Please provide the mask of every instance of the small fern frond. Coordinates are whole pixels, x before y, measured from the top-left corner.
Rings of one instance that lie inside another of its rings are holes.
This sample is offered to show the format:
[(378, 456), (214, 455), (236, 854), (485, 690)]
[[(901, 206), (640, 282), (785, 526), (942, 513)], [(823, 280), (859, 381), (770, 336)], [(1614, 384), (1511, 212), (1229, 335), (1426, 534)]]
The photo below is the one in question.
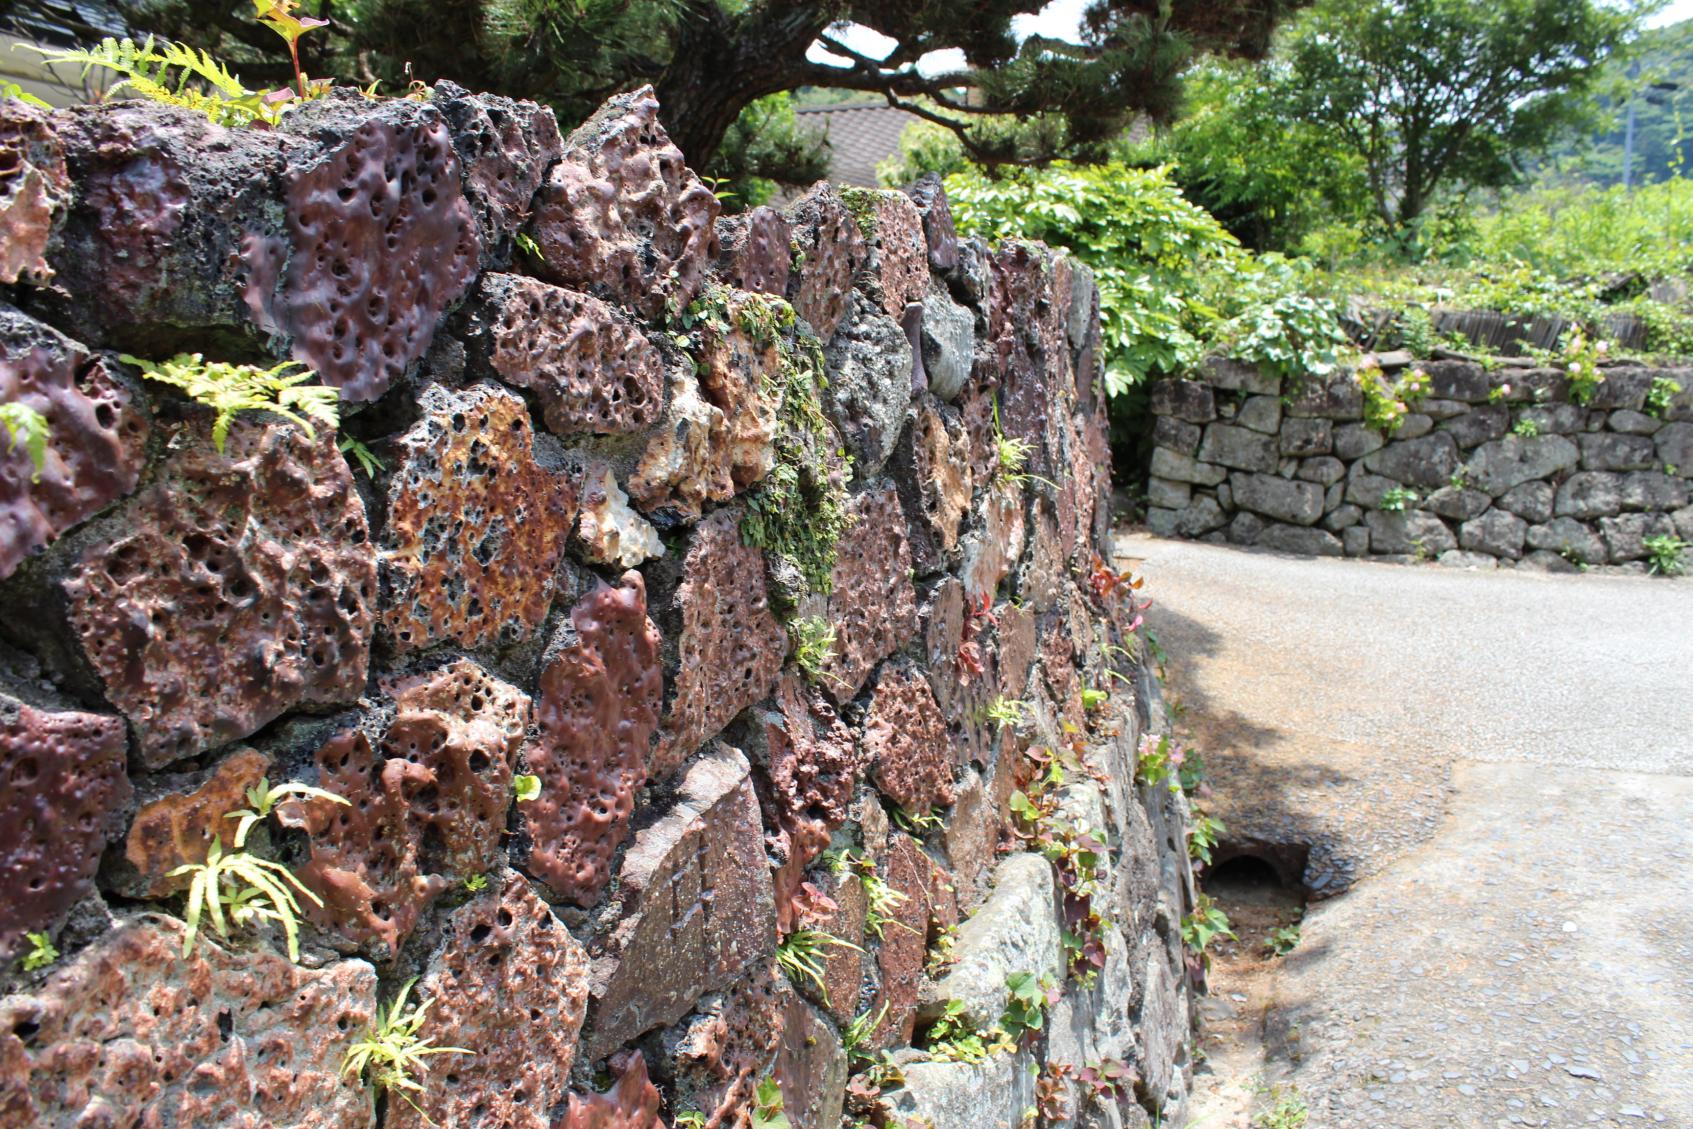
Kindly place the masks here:
[(143, 43), (108, 36), (93, 48), (61, 50), (26, 46), (53, 63), (81, 64), (84, 77), (94, 67), (106, 68), (124, 76), (114, 89), (126, 88), (143, 98), (200, 112), (219, 125), (242, 126), (258, 119), (274, 122), (281, 111), (269, 105), (259, 93), (248, 90), (232, 72), (209, 53), (182, 43), (160, 42), (149, 36)]
[(291, 360), (264, 370), (252, 365), (205, 361), (201, 354), (180, 354), (160, 363), (125, 355), (120, 359), (141, 369), (146, 378), (174, 386), (198, 402), (216, 411), (211, 437), (218, 452), (223, 453), (230, 426), (238, 412), (252, 410), (273, 412), (297, 424), (315, 441), (314, 420), (333, 431), (338, 425), (338, 390), (330, 386), (302, 384), (317, 374)]
[(32, 481), (39, 482), (41, 473), (45, 468), (50, 427), (47, 420), (40, 412), (20, 402), (0, 403), (0, 431), (4, 432), (6, 452), (21, 447), (29, 457), (33, 468)]

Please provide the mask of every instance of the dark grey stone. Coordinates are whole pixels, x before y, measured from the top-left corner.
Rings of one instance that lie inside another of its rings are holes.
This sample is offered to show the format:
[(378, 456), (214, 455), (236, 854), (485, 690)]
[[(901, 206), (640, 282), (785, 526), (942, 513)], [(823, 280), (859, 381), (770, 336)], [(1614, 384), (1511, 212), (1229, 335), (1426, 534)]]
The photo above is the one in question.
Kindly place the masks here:
[(1424, 508), (1442, 517), (1458, 521), (1467, 521), (1480, 515), (1492, 505), (1492, 498), (1485, 493), (1471, 489), (1446, 486), (1430, 494), (1423, 502)]
[(1444, 420), (1463, 413), (1469, 410), (1469, 405), (1461, 401), (1436, 398), (1420, 400), (1417, 406), (1419, 414), (1424, 414), (1437, 421)]
[(1385, 477), (1366, 473), (1357, 475), (1348, 482), (1344, 497), (1345, 501), (1370, 509), (1379, 508), (1383, 496), (1388, 490), (1402, 486), (1399, 482)]
[(952, 401), (961, 392), (971, 373), (975, 346), (974, 314), (936, 289), (929, 292), (923, 299), (921, 354), (931, 393), (944, 401)]
[(1557, 552), (1546, 550), (1536, 550), (1527, 554), (1519, 563), (1519, 567), (1542, 572), (1572, 574), (1581, 572), (1585, 561), (1578, 562)]
[(1368, 554), (1370, 546), (1370, 534), (1367, 527), (1361, 524), (1346, 528), (1342, 534), (1344, 553), (1349, 557), (1361, 557)]
[(1227, 511), (1232, 511), (1234, 507), (1232, 499), (1232, 491), (1227, 482), (1216, 485), (1216, 496), (1221, 506)]
[(1332, 456), (1323, 455), (1304, 459), (1300, 465), (1297, 476), (1301, 479), (1315, 482), (1327, 486), (1339, 481), (1345, 476), (1346, 470), (1345, 464)]
[(1654, 436), (1658, 460), (1666, 468), (1673, 466), (1684, 477), (1693, 476), (1693, 422), (1674, 422), (1664, 426)]
[(1545, 523), (1554, 516), (1554, 490), (1550, 483), (1535, 481), (1521, 484), (1504, 493), (1495, 501), (1497, 506), (1519, 516), (1532, 523)]
[(1654, 416), (1626, 409), (1611, 412), (1607, 420), (1607, 426), (1614, 432), (1637, 435), (1652, 435), (1663, 426), (1663, 421)]
[(1236, 507), (1258, 513), (1268, 517), (1298, 525), (1312, 525), (1322, 516), (1324, 490), (1313, 483), (1294, 481), (1263, 474), (1237, 474), (1231, 476), (1230, 483)]
[(1244, 428), (1221, 423), (1214, 423), (1207, 427), (1198, 452), (1199, 460), (1237, 469), (1265, 473), (1275, 473), (1279, 463), (1274, 437)]
[(1625, 513), (1618, 516), (1599, 519), (1599, 526), (1611, 563), (1619, 563), (1642, 559), (1649, 554), (1643, 543), (1648, 538), (1677, 535), (1675, 524), (1668, 514)]
[(1462, 448), (1469, 449), (1489, 440), (1500, 438), (1509, 431), (1511, 422), (1510, 411), (1504, 404), (1486, 404), (1474, 408), (1470, 411), (1442, 422), (1439, 426), (1441, 430), (1451, 434)]
[(1203, 369), (1206, 383), (1218, 388), (1242, 391), (1256, 395), (1280, 396), (1281, 382), (1279, 377), (1263, 371), (1256, 363), (1240, 361), (1213, 355), (1204, 360)]
[(1165, 379), (1153, 384), (1151, 392), (1151, 407), (1154, 415), (1168, 415), (1193, 423), (1207, 423), (1216, 418), (1216, 402), (1212, 389), (1204, 384), (1185, 380)]
[(1579, 460), (1579, 450), (1574, 442), (1562, 436), (1546, 435), (1530, 438), (1509, 435), (1477, 447), (1468, 458), (1470, 485), (1496, 496), (1521, 483), (1550, 477), (1561, 471), (1574, 469)]
[(1441, 567), (1478, 569), (1496, 569), (1500, 563), (1495, 557), (1482, 552), (1459, 550), (1450, 550), (1440, 554), (1436, 561)]
[(1494, 508), (1476, 518), (1463, 523), (1459, 531), (1459, 542), (1462, 548), (1469, 551), (1485, 553), (1491, 556), (1515, 559), (1521, 557), (1528, 523), (1516, 515)]
[(1650, 388), (1654, 374), (1646, 369), (1634, 367), (1603, 368), (1604, 380), (1595, 391), (1589, 405), (1594, 408), (1612, 410), (1622, 409), (1639, 411), (1643, 406), (1646, 395)]
[(1174, 524), (1175, 536), (1193, 538), (1221, 527), (1228, 523), (1228, 518), (1217, 500), (1207, 495), (1200, 495), (1193, 498), (1188, 505), (1177, 512)]
[(1325, 513), (1335, 510), (1344, 503), (1345, 483), (1338, 482), (1329, 486), (1325, 491), (1323, 509)]
[(1365, 522), (1370, 531), (1371, 552), (1377, 554), (1406, 554), (1431, 559), (1441, 553), (1458, 547), (1457, 540), (1443, 521), (1436, 515), (1422, 511), (1391, 513), (1377, 510), (1365, 515)]
[(1329, 533), (1319, 529), (1272, 522), (1255, 539), (1258, 546), (1298, 555), (1339, 557), (1343, 555), (1343, 545), (1340, 539)]
[(1280, 458), (1277, 467), (1277, 472), (1281, 477), (1291, 479), (1296, 477), (1299, 466), (1299, 458)]
[(1649, 469), (1656, 465), (1656, 448), (1651, 438), (1642, 436), (1610, 433), (1580, 435), (1581, 458), (1583, 467), (1588, 470), (1604, 471)]
[(1604, 563), (1608, 554), (1604, 541), (1588, 526), (1570, 517), (1559, 517), (1547, 523), (1529, 527), (1526, 534), (1526, 542), (1530, 547), (1555, 553), (1569, 561), (1585, 564)]
[(1176, 509), (1186, 506), (1191, 499), (1192, 487), (1189, 483), (1154, 477), (1150, 477), (1148, 483), (1148, 503), (1153, 506)]
[(1328, 454), (1333, 448), (1333, 423), (1326, 419), (1289, 418), (1280, 427), (1280, 450), (1284, 456), (1303, 456)]
[(1395, 432), (1395, 439), (1407, 439), (1418, 438), (1427, 434), (1434, 430), (1435, 422), (1433, 417), (1421, 412), (1411, 412), (1401, 417), (1399, 426)]
[(1153, 440), (1156, 445), (1170, 449), (1183, 456), (1193, 456), (1201, 440), (1203, 430), (1200, 426), (1177, 419), (1172, 416), (1158, 416), (1155, 420), (1153, 431)]
[(1693, 505), (1678, 510), (1670, 515), (1679, 537), (1685, 541), (1693, 543)]
[(1452, 436), (1438, 432), (1421, 438), (1389, 443), (1386, 447), (1364, 458), (1364, 468), (1374, 473), (1382, 474), (1408, 484), (1433, 489), (1446, 485), (1459, 464), (1458, 447)]
[(1519, 408), (1516, 417), (1518, 421), (1531, 421), (1541, 434), (1574, 434), (1584, 430), (1589, 412), (1579, 406), (1566, 403), (1549, 403)]
[(1668, 511), (1676, 510), (1688, 504), (1690, 493), (1686, 479), (1666, 475), (1656, 471), (1643, 471), (1622, 475), (1621, 492), (1622, 507), (1627, 510)]
[(1333, 509), (1325, 515), (1321, 522), (1323, 527), (1333, 532), (1338, 532), (1348, 529), (1362, 521), (1364, 511), (1358, 506), (1348, 502)]
[(1156, 447), (1150, 465), (1150, 473), (1155, 476), (1207, 486), (1215, 486), (1226, 478), (1228, 472), (1223, 468), (1199, 462), (1191, 457), (1162, 447)]
[(1287, 410), (1287, 415), (1305, 418), (1318, 417), (1339, 420), (1357, 420), (1363, 418), (1363, 394), (1349, 371), (1338, 372), (1325, 380), (1308, 376), (1293, 395)]
[(1236, 420), (1241, 426), (1260, 432), (1271, 434), (1275, 433), (1281, 425), (1282, 407), (1279, 397), (1273, 396), (1250, 396), (1241, 407)]
[(1587, 519), (1615, 515), (1622, 510), (1622, 476), (1613, 473), (1585, 471), (1570, 476), (1557, 490), (1554, 511), (1555, 515)]
[(1253, 545), (1267, 523), (1258, 515), (1246, 512), (1238, 512), (1228, 526), (1227, 535), (1230, 542), (1243, 545)]
[(1351, 462), (1382, 448), (1387, 441), (1377, 430), (1360, 423), (1344, 423), (1335, 428), (1333, 434), (1333, 452), (1340, 459)]
[(1462, 361), (1431, 361), (1422, 366), (1430, 378), (1429, 395), (1434, 398), (1479, 403), (1487, 401), (1494, 382), (1480, 365)]
[(1146, 525), (1149, 531), (1157, 536), (1170, 537), (1176, 536), (1176, 523), (1179, 510), (1162, 507), (1149, 507), (1146, 517)]

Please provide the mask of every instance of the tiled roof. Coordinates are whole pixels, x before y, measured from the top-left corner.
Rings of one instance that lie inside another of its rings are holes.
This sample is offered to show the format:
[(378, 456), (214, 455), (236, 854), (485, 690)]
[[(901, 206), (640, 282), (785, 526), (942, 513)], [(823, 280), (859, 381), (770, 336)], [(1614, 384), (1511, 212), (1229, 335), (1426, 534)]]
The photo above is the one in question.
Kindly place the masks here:
[(831, 147), (829, 179), (836, 183), (864, 186), (877, 186), (876, 165), (897, 152), (900, 137), (907, 125), (920, 120), (909, 112), (885, 105), (867, 104), (796, 108), (802, 124), (822, 128), (827, 133)]

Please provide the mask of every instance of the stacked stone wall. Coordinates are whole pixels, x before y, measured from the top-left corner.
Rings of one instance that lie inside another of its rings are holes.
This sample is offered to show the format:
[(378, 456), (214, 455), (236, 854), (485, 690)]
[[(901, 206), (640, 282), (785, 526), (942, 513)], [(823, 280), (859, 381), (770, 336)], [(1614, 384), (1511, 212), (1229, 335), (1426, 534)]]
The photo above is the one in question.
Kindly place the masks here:
[(1483, 366), (1458, 359), (1421, 362), (1429, 387), (1390, 432), (1364, 422), (1364, 396), (1350, 371), (1325, 379), (1283, 380), (1251, 366), (1215, 358), (1189, 379), (1162, 381), (1153, 387), (1154, 447), (1150, 468), (1148, 525), (1155, 533), (1317, 555), (1429, 561), (1464, 567), (1538, 567), (1559, 571), (1598, 565), (1644, 571), (1648, 538), (1693, 538), (1693, 369), (1614, 364), (1586, 402), (1578, 402), (1562, 369)]
[[(225, 130), (184, 111), (128, 102), (50, 112), (0, 102), (0, 397), (45, 417), (45, 462), (18, 444), (0, 457), (0, 1125), (553, 1128), (750, 1125), (775, 1099), (796, 1128), (1142, 1125), (1180, 1115), (1191, 1009), (1180, 923), (1195, 903), (1181, 795), (1135, 783), (1136, 750), (1158, 711), (1109, 557), (1109, 474), (1095, 290), (1086, 270), (1041, 246), (957, 239), (936, 181), (904, 194), (815, 188), (791, 208), (727, 217), (661, 130), (648, 92), (619, 97), (566, 137), (546, 109), (442, 85), (425, 101), (338, 93), (292, 112), (278, 130)], [(249, 410), (216, 435), (211, 411), (127, 360), (183, 353), (230, 363), (302, 362), (340, 393), (340, 433)], [(194, 871), (237, 837), (300, 883), (299, 960), (274, 919), (184, 920)], [(411, 980), (411, 1001), (429, 1001), (420, 1037), (472, 1053), (431, 1056), (416, 1091), (378, 1091), (342, 1062)], [(999, 1027), (1017, 974), (1038, 975), (1044, 1024), (982, 1059), (934, 1045), (936, 1021)], [(283, 783), (307, 785), (241, 832), (232, 816)], [(1013, 816), (1017, 793), (1034, 795), (1039, 821)]]

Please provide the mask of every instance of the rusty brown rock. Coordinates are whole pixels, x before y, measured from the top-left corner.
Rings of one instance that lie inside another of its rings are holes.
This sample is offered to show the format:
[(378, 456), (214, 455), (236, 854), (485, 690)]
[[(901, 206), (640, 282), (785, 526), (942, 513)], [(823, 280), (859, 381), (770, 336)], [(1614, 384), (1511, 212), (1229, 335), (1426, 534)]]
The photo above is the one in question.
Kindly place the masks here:
[(562, 159), (554, 165), (539, 195), (533, 229), (543, 258), (536, 271), (548, 280), (599, 294), (654, 320), (684, 311), (699, 293), (718, 252), (715, 224), (720, 208), (716, 198), (687, 167), (682, 153), (668, 138), (658, 120), (658, 105), (649, 86), (611, 99), (568, 137)]
[(771, 963), (758, 966), (730, 989), (701, 1003), (698, 1013), (665, 1037), (675, 1107), (703, 1111), (707, 1129), (752, 1129), (753, 1096), (760, 1081), (771, 1073), (776, 1054), (785, 1037), (784, 979)]
[(610, 880), (612, 858), (626, 836), (636, 791), (645, 781), (650, 741), (657, 727), (663, 689), (659, 631), (646, 616), (645, 585), (639, 572), (625, 572), (617, 587), (600, 586), (572, 608), (569, 625), (541, 676), (537, 707), (539, 737), (525, 752), (531, 772), (542, 779), (542, 794), (519, 810), (533, 843), (525, 868), (559, 899), (590, 906)]
[(972, 769), (966, 769), (958, 786), (955, 802), (942, 829), (940, 843), (956, 887), (955, 894), (959, 913), (966, 916), (978, 906), (987, 894), (987, 881), (999, 836), (1001, 813), (994, 805), (979, 775)]
[(557, 586), (556, 574), (574, 519), (575, 486), (566, 475), (544, 468), (535, 459), (529, 415), (520, 397), (495, 387), (477, 386), (457, 393), (433, 385), (420, 400), (424, 415), (396, 444), (388, 493), (388, 516), (380, 556), (385, 587), (381, 623), (397, 651), (417, 650), (450, 638), (469, 648), (509, 644), (531, 637), (545, 619)]
[(886, 485), (855, 496), (848, 508), (853, 524), (840, 540), (825, 617), (836, 630), (836, 648), (822, 669), (824, 688), (838, 704), (854, 697), (876, 663), (911, 639), (917, 629), (915, 594), (911, 579), (912, 563), (906, 539), (903, 514), (894, 487)]
[(801, 923), (804, 927), (819, 930), (845, 943), (826, 947), (819, 957), (824, 970), (821, 987), (804, 981), (796, 986), (799, 990), (820, 1004), (842, 1025), (849, 1023), (857, 1013), (864, 976), (865, 927), (868, 902), (863, 882), (854, 868), (839, 874), (821, 873), (817, 879), (818, 891), (828, 900), (816, 911), (808, 914)]
[(217, 454), (200, 425), (175, 435), (176, 451), (125, 509), (123, 531), (86, 547), (62, 580), (71, 626), (106, 695), (135, 728), (140, 764), (154, 768), (249, 735), (290, 708), (355, 701), (365, 689), (376, 575), (364, 510), (333, 436), (320, 429), (314, 443), (291, 424), (241, 420), (231, 429), (225, 454)]
[(291, 356), (312, 368), (348, 402), (374, 401), (403, 378), (428, 350), (442, 315), (458, 303), (476, 276), (482, 249), (475, 217), (461, 189), (461, 166), (446, 124), (436, 109), (403, 98), (372, 101), (345, 89), (287, 116), (285, 130), (312, 138), (318, 145), (296, 149), (282, 179), (286, 237), (246, 241), (247, 280), (246, 302), (260, 328), (291, 338)]
[(1067, 614), (1060, 608), (1040, 618), (1038, 625), (1040, 668), (1051, 696), (1063, 719), (1079, 727), (1085, 725), (1085, 714), (1081, 699), (1081, 681), (1076, 666), (1074, 646)]
[(172, 879), (170, 872), (182, 865), (203, 863), (214, 837), (231, 844), (236, 825), (226, 815), (249, 807), (245, 792), (267, 776), (270, 758), (248, 747), (218, 761), (209, 772), (173, 779), (140, 804), (125, 840), (124, 858), (132, 872), (117, 883), (124, 894), (134, 897), (164, 897), (187, 889), (191, 880), (187, 875)]
[(665, 554), (665, 547), (655, 528), (629, 506), (629, 498), (619, 485), (611, 466), (596, 460), (588, 464), (582, 474), (575, 542), (579, 554), (590, 563), (628, 569)]
[(650, 1081), (644, 1057), (640, 1052), (631, 1052), (621, 1069), (617, 1082), (608, 1093), (587, 1095), (571, 1094), (563, 1121), (557, 1129), (666, 1129), (657, 1112), (662, 1102), (660, 1093)]
[(651, 1029), (677, 1022), (709, 989), (769, 960), (776, 943), (774, 909), (757, 805), (746, 760), (738, 751), (720, 746), (696, 760), (679, 783), (677, 803), (654, 824), (638, 833), (624, 857), (610, 916), (617, 923), (592, 947), (593, 992), (589, 1057), (596, 1060)]
[(820, 693), (791, 671), (779, 682), (773, 702), (756, 714), (754, 757), (760, 767), (756, 780), (767, 827), (770, 853), (778, 865), (773, 878), (779, 931), (786, 933), (797, 927), (806, 870), (829, 844), (832, 832), (846, 821), (863, 763), (851, 732)]
[(925, 174), (904, 189), (920, 213), (931, 268), (943, 272), (951, 271), (959, 265), (960, 257), (957, 236), (940, 174), (931, 172)]
[(419, 986), (419, 998), (432, 1001), (423, 1033), (438, 1046), (463, 1047), (474, 1054), (441, 1056), (433, 1061), (427, 1086), (408, 1103), (391, 1103), (383, 1124), (389, 1129), (416, 1129), (429, 1125), (494, 1129), (552, 1129), (552, 1110), (565, 1100), (587, 1002), (587, 957), (583, 949), (520, 875), (512, 874), (500, 890), (488, 890), (449, 915), (442, 927), (442, 939)]
[(500, 859), (500, 842), (512, 796), (513, 766), (529, 723), (530, 698), (463, 658), (435, 670), (389, 680), (382, 687), (393, 700), (394, 716), (375, 750), (363, 729), (349, 729), (332, 737), (315, 754), (319, 786), (350, 801), (347, 806), (314, 799), (292, 802), (279, 809), (280, 820), (307, 832), (309, 857), (296, 873), (324, 901), (322, 908), (307, 904), (308, 917), (377, 955), (392, 960), (426, 908), (449, 886), (493, 868)]
[(910, 304), (921, 301), (929, 282), (929, 268), (921, 215), (911, 199), (899, 191), (850, 188), (842, 193), (858, 220), (858, 225), (870, 248), (862, 283), (891, 318), (900, 319)]
[(663, 407), (664, 361), (658, 350), (628, 318), (595, 297), (520, 275), (489, 273), (481, 280), (470, 342), (477, 354), (485, 354), (487, 367), (506, 383), (535, 392), (548, 431), (561, 435), (581, 433), (614, 434), (640, 430), (656, 422)]
[(52, 126), (48, 111), (14, 98), (0, 100), (0, 283), (13, 284), (22, 281), (44, 286), (54, 274), (44, 258), (57, 218), (71, 195), (62, 145)]
[(788, 296), (797, 314), (809, 324), (820, 340), (827, 342), (848, 312), (852, 282), (869, 253), (865, 241), (842, 197), (826, 183), (819, 183), (787, 210), (799, 261), (788, 283)]
[(955, 758), (945, 723), (926, 678), (905, 666), (888, 664), (878, 678), (864, 726), (863, 743), (866, 755), (873, 762), (872, 775), (878, 788), (904, 810), (918, 814), (953, 802)]
[(683, 579), (674, 598), (681, 626), (677, 640), (677, 665), (659, 746), (651, 762), (650, 775), (657, 782), (665, 779), (708, 738), (722, 730), (741, 710), (766, 696), (775, 683), (787, 648), (786, 634), (770, 610), (762, 552), (741, 543), (736, 510), (720, 510), (697, 526), (683, 565)]
[(978, 368), (985, 366), (997, 376), (999, 420), (1004, 436), (1029, 443), (1027, 472), (1055, 481), (1065, 473), (1058, 444), (1053, 442), (1048, 426), (1069, 411), (1074, 389), (1065, 326), (1069, 295), (1067, 282), (1062, 303), (1055, 296), (1052, 252), (1037, 244), (1008, 242), (993, 255), (987, 337), (978, 353)]
[(782, 993), (784, 1037), (778, 1049), (775, 1071), (784, 1099), (784, 1112), (794, 1129), (836, 1129), (841, 1123), (842, 1104), (848, 1075), (848, 1058), (840, 1036), (833, 1026), (799, 995), (790, 989)]
[(550, 164), (561, 155), (564, 143), (552, 110), (530, 101), (516, 100), (488, 93), (472, 94), (447, 81), (436, 81), (430, 99), (449, 123), (454, 148), (463, 166), (466, 192), (475, 208), (484, 251), (487, 256), (497, 252), (530, 215), (530, 206)]
[(749, 328), (760, 315), (770, 312), (761, 296), (732, 290), (723, 292), (724, 324), (708, 321), (699, 328), (700, 348), (697, 364), (700, 387), (706, 398), (723, 413), (725, 424), (721, 459), (726, 465), (735, 491), (745, 489), (768, 475), (774, 463), (773, 442), (776, 434), (783, 358), (775, 332), (771, 327)]
[(956, 411), (926, 396), (920, 400), (894, 454), (893, 473), (908, 522), (912, 558), (920, 576), (943, 570), (957, 550), (962, 524), (970, 509), (973, 481), (967, 450), (968, 436)]
[(871, 1013), (882, 1016), (871, 1037), (872, 1046), (908, 1045), (913, 1037), (919, 993), (927, 957), (933, 895), (931, 872), (922, 848), (907, 835), (897, 832), (892, 835), (881, 867), (883, 879), (900, 898), (875, 950), (880, 983)]
[(107, 842), (121, 833), (122, 818), (132, 790), (125, 772), (126, 734), (120, 718), (74, 711), (52, 711), (0, 696), (0, 962), (11, 961), (27, 932), (55, 928), (75, 903), (95, 890), (92, 881)]
[(645, 512), (663, 511), (684, 520), (697, 519), (708, 503), (726, 501), (734, 496), (734, 485), (725, 456), (729, 424), (722, 410), (704, 396), (699, 382), (691, 371), (674, 366), (669, 373), (669, 403), (664, 420), (653, 430), (628, 482), (629, 497)]
[(341, 961), (320, 970), (305, 969), (265, 950), (229, 952), (201, 934), (191, 956), (182, 958), (183, 923), (149, 915), (125, 923), (53, 970), (39, 990), (0, 999), (0, 1124), (49, 1129), (83, 1129), (90, 1126), (188, 1126), (227, 1129), (367, 1129), (374, 1115), (370, 1094), (357, 1079), (341, 1076), (340, 1065), (346, 1050), (374, 1019), (376, 976), (363, 961)]
[[(48, 430), (45, 465), (38, 471), (24, 446), (0, 435), (0, 580), (10, 575), (24, 559), (133, 490), (144, 466), (149, 424), (144, 405), (101, 356), (90, 356), (85, 350), (42, 323), (0, 303), (0, 403), (19, 403), (44, 417)], [(16, 103), (0, 100), (0, 114)]]
[(787, 220), (772, 207), (759, 206), (744, 214), (719, 218), (717, 228), (721, 246), (720, 275), (729, 286), (739, 289), (782, 296), (786, 293), (791, 273), (792, 247), (792, 230)]
[(1023, 488), (1013, 483), (1003, 481), (990, 489), (980, 503), (983, 514), (982, 526), (964, 538), (961, 576), (970, 599), (997, 598), (999, 585), (1022, 555), (1026, 531)]

